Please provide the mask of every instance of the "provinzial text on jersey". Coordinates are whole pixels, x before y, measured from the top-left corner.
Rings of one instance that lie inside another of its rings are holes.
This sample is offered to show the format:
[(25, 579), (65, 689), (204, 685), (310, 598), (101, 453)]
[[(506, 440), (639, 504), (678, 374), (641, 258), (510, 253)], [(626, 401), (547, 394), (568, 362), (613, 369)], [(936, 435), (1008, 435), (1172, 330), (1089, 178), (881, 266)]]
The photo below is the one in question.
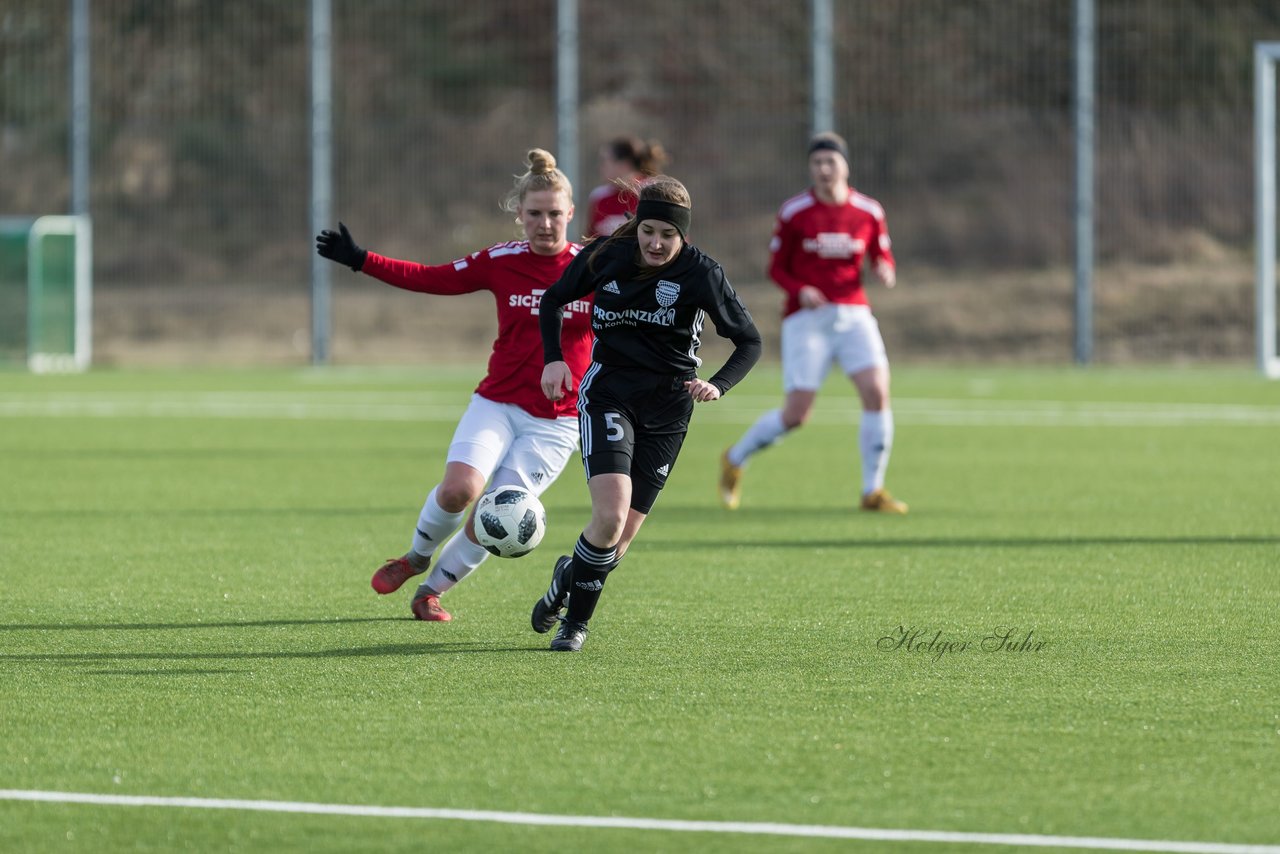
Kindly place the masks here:
[(620, 325), (627, 325), (634, 326), (640, 323), (646, 323), (659, 326), (674, 327), (676, 319), (676, 312), (674, 308), (652, 311), (630, 308), (619, 311), (611, 311), (603, 309), (598, 305), (594, 305), (592, 327), (599, 328)]

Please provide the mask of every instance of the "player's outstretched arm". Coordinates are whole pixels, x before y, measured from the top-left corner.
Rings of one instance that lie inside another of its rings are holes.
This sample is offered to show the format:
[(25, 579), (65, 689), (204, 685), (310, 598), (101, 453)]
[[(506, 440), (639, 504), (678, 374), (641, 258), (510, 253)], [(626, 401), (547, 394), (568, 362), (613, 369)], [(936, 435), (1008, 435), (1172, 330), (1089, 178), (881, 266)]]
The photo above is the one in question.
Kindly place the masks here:
[(322, 231), (316, 238), (317, 253), (322, 257), (348, 266), (354, 271), (359, 272), (363, 266), (368, 253), (354, 242), (347, 228), (343, 223), (339, 221), (339, 233), (327, 229)]

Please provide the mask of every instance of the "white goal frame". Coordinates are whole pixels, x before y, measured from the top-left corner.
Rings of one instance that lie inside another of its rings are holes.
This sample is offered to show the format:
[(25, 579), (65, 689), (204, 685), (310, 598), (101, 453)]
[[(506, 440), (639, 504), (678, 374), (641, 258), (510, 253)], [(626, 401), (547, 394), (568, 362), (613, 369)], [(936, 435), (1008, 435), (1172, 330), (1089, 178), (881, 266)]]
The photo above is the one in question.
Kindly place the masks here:
[(1277, 130), (1276, 65), (1280, 58), (1280, 42), (1255, 42), (1255, 155), (1256, 231), (1256, 336), (1258, 369), (1267, 378), (1280, 379), (1280, 355), (1277, 351), (1276, 251), (1277, 247), (1276, 144)]
[(90, 218), (84, 215), (48, 215), (37, 218), (28, 233), (28, 298), (29, 324), (35, 324), (39, 303), (39, 296), (36, 292), (43, 282), (43, 256), (40, 243), (46, 236), (57, 235), (71, 236), (74, 241), (74, 325), (72, 353), (44, 353), (33, 350), (34, 339), (29, 336), (28, 369), (34, 373), (84, 372), (89, 368), (92, 360), (92, 231)]

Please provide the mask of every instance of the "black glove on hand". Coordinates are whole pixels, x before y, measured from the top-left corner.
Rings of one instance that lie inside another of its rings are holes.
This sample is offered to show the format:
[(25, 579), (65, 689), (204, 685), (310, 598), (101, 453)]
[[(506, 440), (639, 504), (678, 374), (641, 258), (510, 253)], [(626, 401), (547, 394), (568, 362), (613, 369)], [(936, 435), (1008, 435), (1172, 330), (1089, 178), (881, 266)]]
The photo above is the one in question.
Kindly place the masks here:
[(339, 222), (340, 232), (324, 229), (316, 238), (317, 252), (322, 257), (349, 266), (353, 271), (360, 272), (368, 252), (355, 244), (347, 228), (343, 223)]

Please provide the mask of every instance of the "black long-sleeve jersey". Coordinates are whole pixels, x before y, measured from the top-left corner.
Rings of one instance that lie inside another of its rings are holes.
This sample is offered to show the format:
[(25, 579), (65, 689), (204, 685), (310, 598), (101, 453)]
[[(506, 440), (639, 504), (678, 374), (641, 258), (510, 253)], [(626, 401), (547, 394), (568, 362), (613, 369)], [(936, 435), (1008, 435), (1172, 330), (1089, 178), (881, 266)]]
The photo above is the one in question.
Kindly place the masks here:
[(717, 334), (734, 342), (735, 350), (710, 381), (722, 394), (742, 379), (761, 357), (763, 340), (750, 315), (716, 261), (686, 242), (676, 259), (654, 275), (637, 264), (638, 246), (636, 238), (621, 238), (581, 251), (555, 284), (542, 295), (539, 311), (545, 363), (563, 360), (560, 343), (563, 306), (594, 292), (592, 328), (596, 338), (592, 352), (592, 360), (605, 366), (636, 368), (677, 376), (694, 374), (702, 362), (697, 354), (706, 317), (710, 316)]

